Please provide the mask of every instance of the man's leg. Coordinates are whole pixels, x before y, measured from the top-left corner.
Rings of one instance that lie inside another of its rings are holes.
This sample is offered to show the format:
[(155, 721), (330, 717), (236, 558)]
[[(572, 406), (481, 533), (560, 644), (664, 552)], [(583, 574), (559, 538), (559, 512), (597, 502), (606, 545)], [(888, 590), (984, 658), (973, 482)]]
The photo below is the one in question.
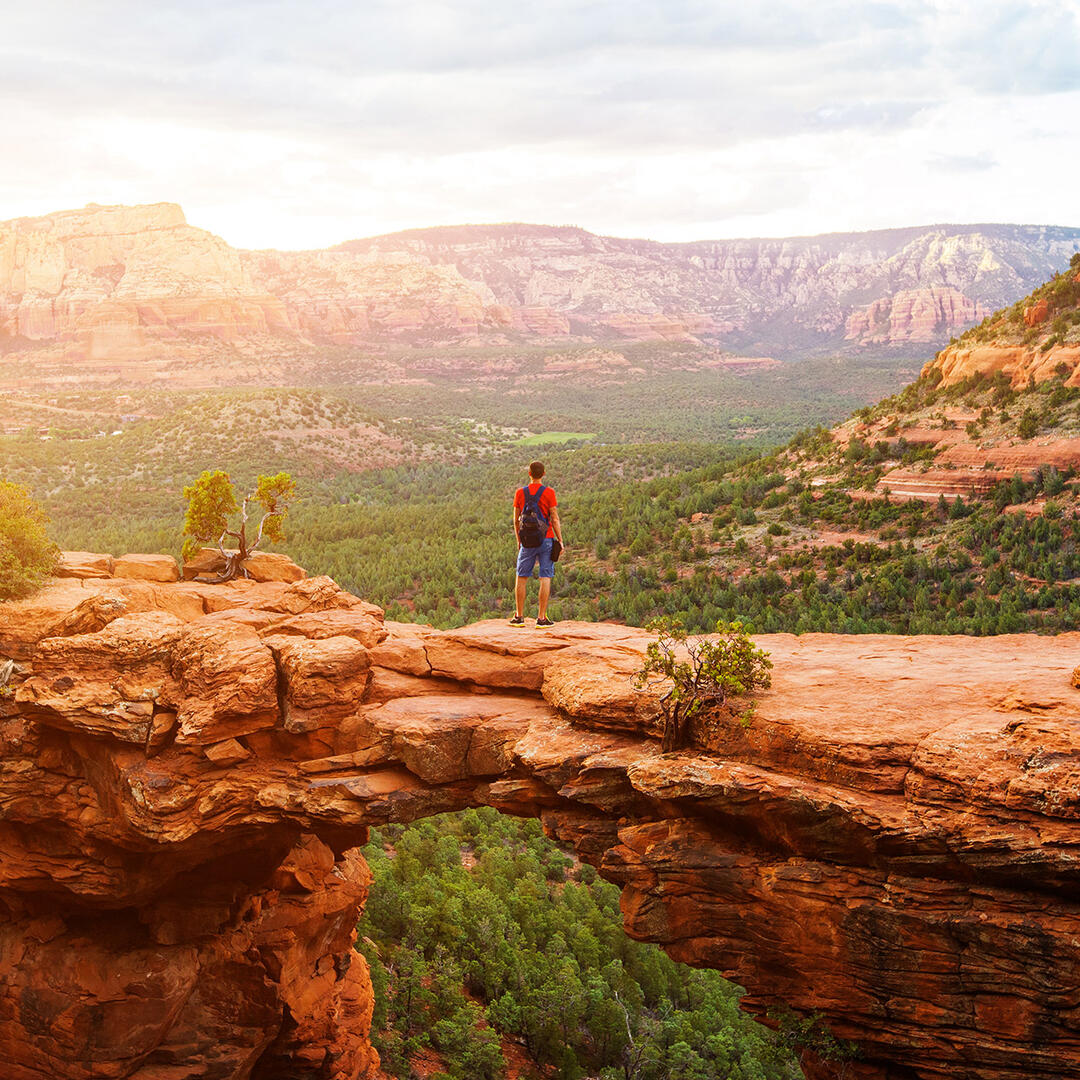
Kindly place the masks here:
[(539, 585), (538, 618), (542, 619), (546, 617), (547, 607), (551, 591), (552, 579), (545, 577), (541, 577)]
[[(517, 617), (523, 617), (524, 613), (526, 598), (526, 593), (528, 577), (516, 576), (515, 596), (516, 612)], [(543, 582), (541, 582), (541, 596), (543, 596)]]

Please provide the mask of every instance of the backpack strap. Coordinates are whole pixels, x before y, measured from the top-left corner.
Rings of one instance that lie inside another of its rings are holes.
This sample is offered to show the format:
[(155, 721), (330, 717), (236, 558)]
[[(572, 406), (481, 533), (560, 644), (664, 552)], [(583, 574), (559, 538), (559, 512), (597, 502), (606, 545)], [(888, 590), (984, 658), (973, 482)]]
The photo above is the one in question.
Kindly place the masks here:
[(530, 494), (528, 484), (522, 488), (524, 500), (523, 510), (531, 504), (535, 512), (540, 519), (546, 526), (550, 526), (550, 522), (540, 509), (540, 500), (543, 494), (548, 489), (542, 483), (535, 494)]

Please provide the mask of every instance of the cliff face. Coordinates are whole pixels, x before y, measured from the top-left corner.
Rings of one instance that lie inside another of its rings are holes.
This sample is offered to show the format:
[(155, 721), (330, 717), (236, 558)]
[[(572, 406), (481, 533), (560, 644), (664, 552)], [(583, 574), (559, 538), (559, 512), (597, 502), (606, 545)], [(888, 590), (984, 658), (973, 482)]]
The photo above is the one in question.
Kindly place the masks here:
[(943, 335), (959, 327), (965, 327), (986, 318), (990, 310), (953, 288), (931, 287), (924, 289), (904, 289), (871, 304), (848, 317), (846, 324), (846, 338), (863, 343), (897, 344), (901, 342), (930, 343), (941, 340)]
[(10, 1080), (191, 1077), (352, 1078), (371, 1075), (369, 979), (350, 942), (368, 878), (355, 849), (371, 826), (479, 804), (543, 818), (545, 828), (622, 886), (626, 931), (662, 944), (677, 958), (729, 972), (749, 989), (746, 1006), (759, 1013), (775, 1002), (824, 1013), (836, 1034), (861, 1041), (863, 1056), (848, 1077), (1031, 1080), (1080, 1076), (1078, 849), (1080, 693), (1069, 682), (1080, 638), (765, 637), (775, 677), (749, 728), (729, 720), (700, 735), (709, 749), (660, 754), (653, 702), (629, 689), (648, 635), (616, 625), (564, 624), (548, 635), (488, 623), (450, 632), (384, 621), (381, 613), (323, 578), (214, 586), (175, 581), (154, 562), (83, 558), (67, 561), (70, 574), (28, 601), (0, 605), (0, 654), (16, 661), (0, 711), (0, 1053)]
[(1080, 386), (1080, 258), (1079, 254), (1072, 257), (1068, 268), (1057, 274), (1026, 298), (1019, 300), (1008, 309), (999, 311), (952, 342), (924, 367), (924, 375), (937, 370), (942, 384), (948, 386), (976, 376), (1005, 376), (1014, 388), (1025, 388), (1039, 384), (1057, 375), (1063, 375), (1067, 386)]
[(0, 341), (62, 343), (74, 358), (105, 359), (151, 351), (155, 345), (184, 338), (253, 342), (268, 334), (318, 344), (393, 341), (450, 344), (520, 341), (627, 339), (701, 341), (784, 356), (847, 347), (937, 343), (1031, 288), (1065, 263), (1080, 244), (1080, 230), (1021, 226), (945, 226), (807, 238), (666, 244), (597, 236), (580, 229), (522, 225), (472, 226), (409, 231), (310, 252), (243, 252), (186, 223), (179, 206), (162, 204), (138, 207), (98, 207), (0, 223)]
[(282, 301), (254, 288), (237, 252), (216, 236), (187, 225), (180, 208), (170, 203), (135, 207), (98, 207), (0, 223), (0, 334), (35, 341), (55, 339), (72, 343), (74, 353), (98, 358), (144, 345), (149, 337), (166, 338), (188, 331), (229, 339), (290, 328)]
[(594, 332), (603, 327), (640, 337), (633, 320), (663, 315), (676, 325), (661, 336), (685, 336), (719, 340), (734, 345), (762, 345), (775, 354), (857, 345), (897, 345), (944, 341), (994, 308), (1021, 295), (1045, 274), (1061, 267), (1080, 244), (1080, 230), (1021, 226), (939, 226), (802, 238), (716, 241), (670, 244), (596, 236), (579, 229), (518, 225), (451, 227), (411, 231), (343, 244), (339, 250), (366, 257), (410, 257), (454, 268), (467, 280), (483, 283), (500, 303), (510, 306), (528, 304), (565, 312), (571, 321)]

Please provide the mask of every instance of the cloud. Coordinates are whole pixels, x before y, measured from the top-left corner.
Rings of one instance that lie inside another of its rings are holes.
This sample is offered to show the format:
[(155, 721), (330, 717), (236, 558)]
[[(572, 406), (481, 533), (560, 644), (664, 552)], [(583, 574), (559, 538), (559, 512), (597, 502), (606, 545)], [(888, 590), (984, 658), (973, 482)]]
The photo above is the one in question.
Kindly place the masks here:
[(1061, 195), (1032, 206), (1031, 181), (1004, 188), (1020, 155), (1048, 155), (1075, 176), (1080, 24), (1075, 5), (997, 0), (824, 0), (814, 5), (782, 0), (767, 5), (700, 0), (554, 0), (524, 7), (469, 0), (154, 0), (42, 0), (10, 10), (0, 48), (0, 99), (11, 154), (0, 183), (0, 217), (95, 201), (182, 200), (193, 218), (244, 244), (316, 245), (389, 228), (467, 220), (526, 219), (575, 223), (607, 231), (688, 239), (745, 229), (806, 232), (951, 218), (969, 220), (975, 204), (990, 219), (1062, 220), (1074, 204)]
[(969, 155), (940, 153), (931, 154), (927, 161), (928, 167), (945, 172), (976, 173), (982, 172), (999, 167), (999, 161), (989, 152), (983, 152)]

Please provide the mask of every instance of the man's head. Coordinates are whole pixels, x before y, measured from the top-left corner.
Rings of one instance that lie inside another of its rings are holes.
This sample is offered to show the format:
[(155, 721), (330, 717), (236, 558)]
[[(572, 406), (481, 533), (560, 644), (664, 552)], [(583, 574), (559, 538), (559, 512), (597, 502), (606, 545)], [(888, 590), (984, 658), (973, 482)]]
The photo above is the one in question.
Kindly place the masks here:
[(532, 461), (529, 466), (529, 475), (534, 480), (540, 480), (545, 474), (545, 467), (543, 463), (539, 461)]

